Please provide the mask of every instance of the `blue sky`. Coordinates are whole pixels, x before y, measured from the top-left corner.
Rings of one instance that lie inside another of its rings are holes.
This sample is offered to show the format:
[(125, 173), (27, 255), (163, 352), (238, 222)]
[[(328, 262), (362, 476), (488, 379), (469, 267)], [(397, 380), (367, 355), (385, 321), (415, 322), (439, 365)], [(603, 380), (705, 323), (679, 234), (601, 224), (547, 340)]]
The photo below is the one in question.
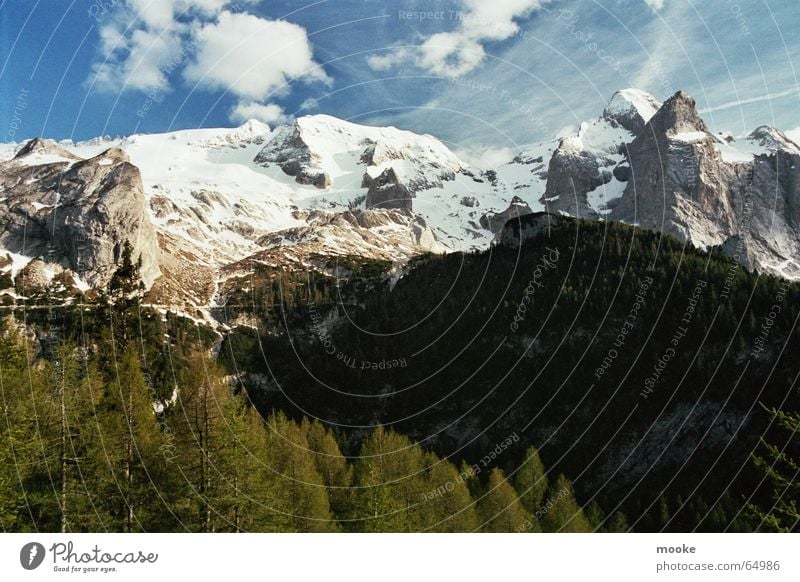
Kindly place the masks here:
[(298, 1), (288, 0), (0, 0), (0, 89), (0, 141), (17, 141), (41, 135), (58, 139), (166, 131), (170, 129), (235, 125), (254, 116), (274, 125), (305, 113), (325, 113), (364, 123), (388, 125), (434, 134), (461, 150), (509, 150), (559, 134), (600, 113), (614, 90), (635, 85), (663, 99), (681, 88), (694, 96), (712, 128), (742, 134), (763, 123), (791, 130), (800, 126), (798, 75), (800, 64), (800, 0), (580, 0), (457, 0), (436, 2), (359, 0)]

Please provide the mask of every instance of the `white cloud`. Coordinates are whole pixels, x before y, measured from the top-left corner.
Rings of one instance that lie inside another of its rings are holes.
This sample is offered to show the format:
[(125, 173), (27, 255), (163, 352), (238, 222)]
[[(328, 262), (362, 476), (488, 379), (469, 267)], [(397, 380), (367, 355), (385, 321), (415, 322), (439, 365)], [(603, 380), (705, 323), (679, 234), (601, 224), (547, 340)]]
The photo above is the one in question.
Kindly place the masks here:
[(147, 27), (151, 29), (160, 30), (168, 28), (173, 22), (178, 2), (175, 0), (128, 0), (127, 2), (130, 12)]
[(484, 43), (507, 40), (520, 32), (518, 19), (525, 18), (551, 0), (495, 0), (491, 2), (484, 0), (462, 0), (463, 9), (458, 26), (454, 31), (438, 33), (423, 40), (420, 46), (414, 49), (396, 49), (386, 55), (374, 55), (368, 58), (368, 65), (376, 71), (386, 71), (404, 62), (415, 62), (424, 69), (432, 73), (447, 77), (455, 77), (463, 75), (473, 70), (480, 65), (486, 56)]
[(422, 44), (420, 54), (420, 63), (423, 68), (435, 74), (447, 77), (457, 77), (465, 74), (473, 70), (481, 63), (485, 56), (483, 46), (475, 39), (460, 33), (440, 33), (432, 36)]
[(514, 149), (507, 147), (485, 147), (478, 149), (460, 150), (455, 151), (459, 158), (471, 166), (480, 169), (484, 169), (495, 168), (511, 161), (518, 152)]
[[(233, 0), (115, 0), (112, 12), (99, 28), (100, 42), (100, 51), (92, 67), (94, 77), (89, 79), (100, 91), (117, 92), (128, 90), (169, 90), (169, 78), (175, 70), (183, 67), (193, 47), (187, 42), (189, 33), (192, 27), (217, 16)], [(255, 0), (243, 0), (247, 3)]]
[(217, 21), (203, 25), (193, 36), (197, 48), (194, 60), (184, 69), (184, 77), (202, 87), (228, 91), (240, 97), (253, 101), (266, 99), (277, 91), (283, 91), (290, 81), (299, 79), (308, 80), (328, 81), (328, 77), (314, 60), (311, 46), (305, 30), (300, 26), (284, 21), (271, 21), (252, 15), (223, 11)]
[(93, 64), (94, 80), (100, 90), (114, 92), (127, 89), (145, 91), (155, 88), (166, 89), (168, 85), (168, 76), (181, 62), (185, 57), (182, 46), (182, 40), (179, 32), (166, 30), (159, 33), (144, 29), (136, 29), (127, 36), (110, 27), (101, 33), (103, 43), (111, 47), (115, 47), (104, 61)]
[(285, 93), (290, 82), (297, 80), (329, 82), (329, 78), (313, 58), (313, 52), (305, 29), (289, 22), (268, 20), (244, 12), (232, 12), (234, 6), (256, 3), (261, 0), (117, 0), (107, 22), (99, 27), (100, 53), (92, 66), (93, 75), (88, 81), (101, 91), (116, 92), (131, 90), (162, 94), (171, 90), (170, 82), (181, 71), (184, 79), (203, 89), (226, 91), (240, 99), (230, 113), (231, 120), (241, 121), (253, 118), (269, 123), (281, 123), (288, 118), (280, 106), (263, 102), (273, 95)]
[(255, 119), (271, 125), (280, 124), (286, 122), (288, 118), (283, 109), (279, 106), (275, 104), (263, 104), (252, 102), (239, 102), (230, 113), (230, 119), (235, 122), (242, 122)]

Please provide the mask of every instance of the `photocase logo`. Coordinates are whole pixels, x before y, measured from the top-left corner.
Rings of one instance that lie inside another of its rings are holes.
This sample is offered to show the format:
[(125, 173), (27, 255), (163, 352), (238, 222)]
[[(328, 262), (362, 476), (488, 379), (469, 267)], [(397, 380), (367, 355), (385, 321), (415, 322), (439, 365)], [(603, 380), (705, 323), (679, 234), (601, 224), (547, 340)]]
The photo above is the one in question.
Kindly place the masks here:
[(20, 553), (20, 562), (23, 568), (27, 570), (33, 570), (39, 567), (42, 563), (46, 554), (44, 546), (42, 544), (35, 542), (31, 542), (24, 545)]

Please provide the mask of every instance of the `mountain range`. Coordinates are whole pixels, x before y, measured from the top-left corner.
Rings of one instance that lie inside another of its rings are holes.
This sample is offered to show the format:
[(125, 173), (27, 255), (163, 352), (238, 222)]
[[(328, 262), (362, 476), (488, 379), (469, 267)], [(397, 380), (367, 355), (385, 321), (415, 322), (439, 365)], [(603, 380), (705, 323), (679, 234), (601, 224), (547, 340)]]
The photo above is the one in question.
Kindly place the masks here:
[(141, 273), (150, 303), (208, 315), (235, 290), (241, 290), (255, 264), (329, 271), (330, 260), (355, 256), (391, 262), (397, 272), (415, 255), (487, 249), (508, 221), (535, 211), (625, 223), (669, 234), (702, 249), (717, 247), (750, 270), (800, 280), (800, 148), (785, 132), (764, 126), (743, 137), (710, 132), (691, 97), (680, 91), (662, 103), (646, 92), (627, 88), (614, 94), (603, 112), (570, 135), (523, 148), (511, 161), (494, 168), (473, 168), (435, 137), (396, 129), (364, 126), (324, 115), (305, 116), (275, 130), (253, 119), (234, 129), (202, 129), (114, 138), (102, 137), (79, 143), (41, 139), (0, 146), (0, 281), (1, 293), (16, 301), (45, 286), (85, 292), (108, 285), (127, 240), (141, 261)]

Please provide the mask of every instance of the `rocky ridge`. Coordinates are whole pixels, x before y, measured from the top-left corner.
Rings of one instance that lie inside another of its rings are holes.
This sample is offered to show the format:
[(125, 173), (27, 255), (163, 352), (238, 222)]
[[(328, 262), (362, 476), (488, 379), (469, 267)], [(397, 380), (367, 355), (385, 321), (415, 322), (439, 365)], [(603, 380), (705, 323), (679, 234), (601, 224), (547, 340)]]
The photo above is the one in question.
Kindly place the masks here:
[(76, 289), (106, 286), (118, 262), (121, 245), (131, 241), (153, 301), (202, 307), (214, 304), (228, 265), (268, 252), (271, 260), (301, 264), (309, 257), (354, 255), (401, 263), (420, 253), (478, 249), (487, 247), (508, 221), (534, 212), (627, 222), (671, 234), (702, 248), (720, 246), (748, 268), (800, 279), (800, 226), (800, 147), (776, 128), (760, 127), (744, 138), (710, 132), (690, 96), (680, 92), (661, 103), (645, 92), (629, 89), (616, 92), (600, 117), (583, 123), (575, 135), (532, 146), (498, 168), (471, 168), (437, 139), (391, 128), (366, 127), (318, 114), (273, 130), (254, 120), (234, 129), (186, 130), (165, 134), (96, 139), (76, 144), (39, 139), (0, 148), (0, 271), (14, 279), (30, 264), (28, 280), (43, 284), (55, 277), (72, 277)]

